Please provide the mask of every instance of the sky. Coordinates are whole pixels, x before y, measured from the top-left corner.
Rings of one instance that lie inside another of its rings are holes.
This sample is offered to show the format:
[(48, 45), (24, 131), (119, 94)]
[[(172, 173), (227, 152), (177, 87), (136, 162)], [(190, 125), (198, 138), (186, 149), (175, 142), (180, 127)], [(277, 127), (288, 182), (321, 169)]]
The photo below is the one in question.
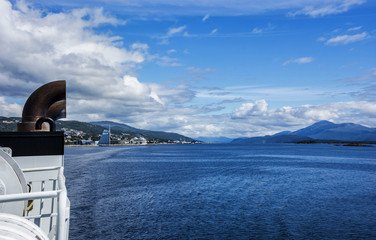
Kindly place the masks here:
[(41, 85), (51, 81), (63, 79), (67, 81), (67, 120), (96, 121), (107, 120), (124, 123), (136, 128), (174, 132), (193, 138), (201, 136), (210, 137), (226, 136), (230, 138), (260, 136), (288, 130), (293, 131), (310, 125), (323, 119), (337, 123), (351, 122), (376, 128), (376, 0), (214, 0), (208, 1), (180, 0), (99, 0), (87, 1), (67, 0), (63, 1), (51, 0), (12, 1), (0, 0), (0, 116), (21, 117), (24, 103), (30, 94)]

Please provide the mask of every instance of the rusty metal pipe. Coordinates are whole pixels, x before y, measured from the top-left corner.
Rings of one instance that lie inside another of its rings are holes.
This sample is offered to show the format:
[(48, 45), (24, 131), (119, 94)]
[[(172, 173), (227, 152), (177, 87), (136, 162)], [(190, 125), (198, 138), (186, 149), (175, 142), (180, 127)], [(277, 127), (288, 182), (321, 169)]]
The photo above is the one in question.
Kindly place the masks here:
[[(18, 131), (23, 132), (36, 131), (36, 122), (41, 118), (49, 118), (54, 121), (58, 119), (66, 117), (66, 80), (60, 80), (45, 84), (33, 92), (28, 99), (25, 104), (23, 109), (22, 118), (22, 122), (18, 124)], [(48, 125), (42, 123), (41, 130), (44, 131), (49, 131)]]
[(54, 120), (54, 121), (58, 119), (65, 118), (66, 116), (66, 100), (60, 100), (62, 101), (58, 101), (52, 104), (48, 109), (46, 116)]

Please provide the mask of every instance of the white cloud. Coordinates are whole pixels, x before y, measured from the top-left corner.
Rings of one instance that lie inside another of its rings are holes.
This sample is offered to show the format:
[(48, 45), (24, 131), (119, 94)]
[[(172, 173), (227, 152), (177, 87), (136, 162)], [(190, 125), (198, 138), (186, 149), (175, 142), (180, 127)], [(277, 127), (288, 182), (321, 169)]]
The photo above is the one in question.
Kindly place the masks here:
[(210, 15), (208, 14), (207, 14), (203, 17), (202, 21), (205, 22), (208, 18), (209, 20)]
[[(235, 137), (247, 135), (263, 135), (281, 130), (291, 130), (291, 127), (301, 127), (320, 119), (354, 122), (376, 126), (375, 102), (348, 102), (308, 106), (292, 107), (288, 106), (270, 110), (266, 100), (260, 100), (239, 106), (239, 100), (227, 105), (238, 107), (231, 116), (227, 113), (212, 115), (217, 109), (193, 103), (192, 99), (210, 98), (219, 102), (234, 99), (249, 99), (250, 95), (256, 99), (266, 99), (274, 101), (282, 96), (285, 101), (300, 99), (306, 95), (317, 97), (322, 91), (311, 92), (297, 88), (240, 87), (216, 92), (202, 92), (187, 85), (173, 85), (168, 87), (153, 83), (144, 82), (135, 73), (144, 62), (151, 59), (162, 65), (181, 65), (177, 59), (149, 54), (149, 46), (144, 43), (132, 43), (127, 47), (123, 47), (123, 38), (95, 33), (95, 27), (101, 24), (122, 24), (126, 22), (107, 15), (100, 9), (81, 9), (59, 13), (43, 13), (39, 10), (22, 6), (22, 11), (6, 1), (2, 0), (0, 4), (0, 37), (0, 111), (0, 115), (20, 116), (22, 109), (21, 105), (8, 98), (11, 96), (21, 102), (34, 90), (42, 84), (57, 79), (67, 79), (68, 118), (79, 120), (106, 120), (121, 121), (140, 128), (177, 132), (191, 136), (215, 136), (222, 135)], [(201, 79), (214, 70), (210, 68), (188, 68), (188, 74)], [(184, 34), (187, 26), (169, 28), (165, 35), (171, 37)], [(312, 62), (313, 58), (307, 57), (289, 60), (298, 64)], [(273, 7), (277, 8), (274, 1), (265, 1)], [(304, 5), (302, 2), (294, 7), (299, 8)], [(265, 11), (269, 6), (257, 10)], [(228, 3), (228, 8), (233, 8), (232, 4)], [(191, 2), (187, 4), (205, 4)]]
[[(147, 87), (139, 82), (137, 78), (132, 76), (126, 75), (123, 78), (123, 84), (128, 92), (126, 93), (130, 94), (131, 93), (137, 95), (145, 95), (149, 92)], [(117, 94), (120, 92), (116, 92), (115, 94)], [(114, 93), (110, 93), (110, 94), (114, 94)]]
[(335, 1), (325, 1), (327, 2), (320, 1), (316, 1), (316, 3), (308, 1), (306, 1), (307, 5), (303, 7), (303, 9), (294, 12), (290, 12), (289, 16), (304, 15), (308, 15), (314, 17), (319, 17), (327, 15), (335, 14), (339, 14), (351, 10), (349, 9), (357, 5), (360, 5), (366, 2), (366, 0), (345, 0), (339, 1), (333, 0)]
[(356, 31), (361, 29), (363, 27), (361, 26), (356, 26), (358, 27), (353, 27), (346, 30), (348, 31)]
[(192, 109), (185, 108), (177, 110), (175, 114), (162, 116), (154, 121), (158, 123), (164, 122), (171, 127), (171, 131), (179, 132), (191, 137), (206, 136), (226, 136), (230, 137), (253, 136), (262, 136), (288, 130), (293, 131), (307, 126), (321, 120), (328, 120), (337, 123), (351, 122), (371, 127), (376, 125), (376, 102), (364, 101), (337, 102), (326, 104), (317, 105), (289, 106), (280, 107), (275, 109), (269, 109), (268, 104), (265, 100), (257, 100), (257, 101), (245, 103), (235, 110), (231, 116), (227, 114), (211, 115), (200, 115)]
[(161, 36), (155, 37), (158, 38), (161, 40), (158, 44), (163, 45), (168, 45), (169, 43), (169, 39), (179, 34), (183, 33), (183, 36), (188, 36), (188, 33), (183, 31), (188, 27), (185, 25), (183, 26), (177, 27), (173, 27), (169, 28), (166, 34)]
[(168, 54), (172, 54), (178, 52), (174, 49), (171, 49), (167, 51)]
[(234, 118), (243, 118), (253, 116), (258, 116), (262, 115), (267, 112), (267, 109), (268, 105), (264, 99), (262, 100), (255, 101), (255, 103), (248, 103), (242, 104), (242, 106), (240, 108), (236, 109), (234, 114), (233, 115)]
[[(94, 28), (102, 24), (121, 24), (125, 23), (105, 14), (102, 9), (78, 9), (61, 13), (45, 13), (21, 3), (18, 8), (7, 1), (0, 1), (0, 15), (2, 19), (0, 23), (0, 80), (1, 104), (0, 115), (7, 115), (20, 116), (22, 108), (20, 105), (11, 102), (7, 97), (11, 97), (22, 103), (36, 88), (47, 82), (59, 79), (66, 79), (68, 96), (67, 105), (67, 115), (70, 119), (85, 120), (101, 117), (114, 119), (127, 118), (141, 112), (153, 112), (160, 108), (162, 103), (168, 102), (177, 96), (171, 96), (160, 87), (156, 92), (149, 84), (140, 82), (133, 73), (141, 64), (152, 57), (148, 54), (149, 45), (137, 42), (132, 44), (127, 48), (123, 47), (119, 37), (95, 33)], [(158, 94), (163, 93), (163, 100)], [(171, 30), (172, 34), (178, 30)], [(178, 93), (184, 94), (184, 90)]]
[(135, 50), (139, 50), (144, 51), (145, 54), (149, 48), (149, 47), (147, 44), (143, 43), (133, 43), (131, 46), (131, 48)]
[[(368, 101), (333, 102), (335, 103), (316, 105), (306, 105), (295, 107), (287, 106), (274, 109), (268, 109), (268, 105), (265, 100), (259, 100), (257, 101), (243, 104), (233, 112), (232, 117), (233, 124), (243, 127), (244, 131), (248, 129), (262, 129), (263, 126), (267, 126), (270, 129), (274, 129), (274, 133), (281, 130), (292, 130), (300, 128), (321, 120), (327, 120), (339, 123), (350, 122), (371, 126), (375, 126), (376, 122), (376, 102)], [(250, 125), (247, 128), (246, 124)]]
[[(338, 14), (348, 11), (353, 8), (366, 2), (366, 0), (293, 0), (289, 1), (283, 0), (237, 0), (227, 1), (219, 0), (207, 1), (187, 0), (183, 1), (169, 0), (130, 0), (126, 1), (110, 0), (106, 0), (106, 6), (111, 6), (118, 11), (121, 11), (130, 15), (146, 16), (150, 15), (160, 17), (174, 15), (206, 16), (201, 21), (207, 20), (208, 12), (210, 12), (210, 16), (227, 16), (244, 15), (257, 14), (269, 11), (282, 10), (290, 13), (290, 15), (307, 15), (317, 17), (332, 14)], [(59, 3), (64, 6), (79, 6), (81, 2), (73, 0), (66, 0)]]
[(363, 40), (368, 38), (369, 36), (367, 32), (362, 32), (362, 33), (351, 35), (346, 35), (348, 34), (337, 36), (329, 39), (325, 42), (328, 46), (329, 45), (347, 44)]
[(183, 32), (186, 28), (185, 24), (184, 26), (182, 26), (174, 28), (169, 28), (168, 33), (167, 31), (167, 36), (170, 37), (178, 33), (179, 33)]
[(1, 96), (0, 97), (0, 116), (8, 117), (21, 116), (22, 111), (23, 107), (22, 105), (15, 103), (11, 103), (7, 101), (5, 97)]
[(156, 101), (157, 102), (163, 105), (164, 105), (164, 103), (156, 93), (152, 91), (150, 94), (150, 97)]
[(255, 27), (252, 31), (253, 34), (258, 34), (263, 32), (263, 29), (262, 29)]
[(285, 66), (292, 63), (303, 64), (305, 64), (310, 63), (314, 61), (314, 58), (312, 57), (300, 57), (302, 58), (292, 59), (291, 59), (283, 63), (282, 65)]
[(210, 35), (214, 34), (219, 30), (216, 28), (212, 30), (210, 34), (212, 34)]
[(257, 27), (253, 28), (252, 32), (250, 33), (255, 34), (259, 34), (273, 30), (275, 27), (274, 25), (269, 23), (267, 26), (263, 27)]
[(177, 58), (173, 58), (168, 56), (160, 56), (162, 57), (157, 57), (156, 63), (161, 66), (171, 66), (173, 67), (182, 66), (182, 65)]

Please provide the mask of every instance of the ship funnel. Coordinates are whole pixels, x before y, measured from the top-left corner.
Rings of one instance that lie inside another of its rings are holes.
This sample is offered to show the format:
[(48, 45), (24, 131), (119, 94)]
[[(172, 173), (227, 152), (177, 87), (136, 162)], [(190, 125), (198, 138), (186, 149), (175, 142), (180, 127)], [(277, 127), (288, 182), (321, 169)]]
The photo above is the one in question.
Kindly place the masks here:
[(22, 122), (18, 124), (18, 132), (45, 131), (55, 131), (55, 120), (66, 117), (66, 80), (60, 80), (45, 84), (33, 92), (28, 99), (25, 104), (23, 109), (22, 118)]

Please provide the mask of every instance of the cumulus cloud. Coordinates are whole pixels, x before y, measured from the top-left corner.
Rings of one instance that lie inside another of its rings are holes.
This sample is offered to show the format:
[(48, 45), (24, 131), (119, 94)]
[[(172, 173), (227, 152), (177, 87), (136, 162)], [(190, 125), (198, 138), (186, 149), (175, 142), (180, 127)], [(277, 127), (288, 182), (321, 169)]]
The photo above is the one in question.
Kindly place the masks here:
[(255, 136), (262, 136), (288, 130), (293, 131), (310, 125), (318, 121), (327, 120), (337, 123), (351, 122), (371, 127), (376, 125), (376, 102), (368, 101), (362, 101), (336, 102), (327, 104), (295, 106), (297, 107), (287, 106), (270, 109), (266, 100), (257, 100), (257, 101), (245, 103), (239, 107), (229, 116), (228, 114), (208, 115), (200, 115), (196, 114), (190, 115), (185, 113), (192, 112), (192, 109), (179, 109), (179, 114), (185, 114), (177, 118), (178, 113), (169, 118), (164, 117), (164, 121), (168, 122), (177, 131), (193, 137), (204, 136), (220, 136), (237, 137), (246, 136), (250, 137)]
[(5, 97), (1, 96), (0, 97), (0, 111), (1, 115), (0, 116), (11, 117), (16, 116), (20, 116), (22, 113), (23, 106), (19, 104), (15, 103), (10, 103), (7, 101), (6, 101)]
[[(124, 20), (119, 20), (104, 13), (102, 9), (77, 9), (61, 13), (46, 13), (20, 2), (16, 7), (7, 1), (0, 1), (0, 14), (3, 18), (0, 22), (0, 81), (1, 103), (0, 115), (7, 115), (20, 116), (20, 106), (17, 102), (22, 102), (37, 88), (43, 84), (58, 79), (67, 79), (68, 96), (67, 109), (69, 118), (78, 120), (97, 119), (132, 119), (128, 117), (143, 112), (154, 112), (160, 110), (166, 102), (174, 101), (177, 97), (168, 95), (177, 93), (189, 95), (183, 91), (190, 92), (186, 87), (174, 92), (146, 83), (141, 83), (133, 72), (143, 63), (151, 58), (148, 44), (136, 42), (125, 48), (119, 37), (95, 33), (95, 27), (104, 24), (125, 24)], [(178, 33), (179, 29), (170, 29), (171, 34)]]
[[(291, 127), (303, 127), (317, 120), (331, 120), (339, 122), (349, 121), (369, 125), (376, 125), (375, 102), (369, 101), (336, 103), (310, 106), (270, 108), (266, 100), (244, 103), (251, 96), (268, 100), (282, 96), (286, 99), (299, 98), (308, 92), (299, 89), (245, 88), (241, 85), (237, 89), (228, 89), (204, 96), (190, 85), (172, 85), (168, 87), (153, 83), (145, 82), (135, 74), (142, 64), (151, 59), (161, 65), (179, 65), (178, 59), (150, 54), (148, 44), (137, 42), (124, 46), (123, 39), (105, 34), (96, 34), (95, 29), (103, 24), (126, 24), (126, 21), (117, 19), (107, 14), (101, 9), (76, 9), (59, 13), (44, 12), (22, 3), (16, 6), (7, 1), (1, 0), (0, 5), (0, 37), (0, 115), (11, 116), (20, 116), (22, 109), (21, 103), (31, 92), (44, 83), (58, 79), (67, 79), (68, 118), (79, 120), (111, 120), (125, 122), (135, 127), (176, 132), (191, 136), (214, 136), (223, 135), (231, 137), (264, 135), (282, 130), (291, 130)], [(217, 105), (224, 104), (239, 107), (231, 114), (221, 112), (220, 107), (190, 105), (207, 98), (217, 101)], [(196, 80), (204, 80), (206, 74), (211, 74), (214, 70), (210, 68), (187, 67), (188, 78)], [(180, 26), (166, 30), (166, 40), (175, 36), (184, 36), (187, 26)], [(303, 64), (314, 61), (310, 56), (305, 58), (291, 59), (289, 63)], [(300, 8), (307, 2), (298, 0), (292, 8)], [(276, 10), (275, 1), (264, 1)], [(212, 4), (208, 2), (201, 3), (186, 1), (190, 4)], [(228, 3), (228, 9), (240, 5)], [(267, 6), (257, 10), (264, 11), (271, 8)], [(308, 1), (312, 4), (317, 1)]]
[(300, 57), (302, 58), (292, 59), (291, 59), (287, 61), (282, 64), (284, 66), (291, 64), (291, 63), (304, 64), (310, 63), (314, 61), (314, 58), (312, 57)]
[(248, 103), (242, 104), (242, 106), (240, 108), (236, 109), (234, 115), (233, 113), (233, 118), (242, 118), (254, 116), (258, 116), (262, 115), (267, 112), (267, 109), (268, 105), (264, 99), (262, 100), (258, 100), (254, 102), (256, 103)]
[(342, 35), (341, 35), (328, 39), (325, 43), (325, 44), (330, 45), (335, 45), (344, 44), (344, 45), (355, 42), (360, 41), (361, 41), (368, 38), (369, 36), (367, 32), (362, 32), (362, 33), (351, 35), (346, 35), (348, 34)]
[[(287, 106), (274, 109), (268, 109), (268, 103), (264, 100), (256, 100), (258, 101), (243, 104), (233, 112), (232, 117), (233, 120), (238, 120), (245, 121), (254, 125), (266, 125), (272, 128), (281, 127), (302, 126), (323, 120), (327, 120), (335, 122), (354, 122), (372, 126), (372, 125), (376, 123), (376, 102), (368, 101), (361, 101), (357, 102), (353, 101), (347, 102), (336, 102), (327, 104), (315, 105), (306, 105), (295, 107)], [(359, 118), (359, 114), (364, 117)]]

